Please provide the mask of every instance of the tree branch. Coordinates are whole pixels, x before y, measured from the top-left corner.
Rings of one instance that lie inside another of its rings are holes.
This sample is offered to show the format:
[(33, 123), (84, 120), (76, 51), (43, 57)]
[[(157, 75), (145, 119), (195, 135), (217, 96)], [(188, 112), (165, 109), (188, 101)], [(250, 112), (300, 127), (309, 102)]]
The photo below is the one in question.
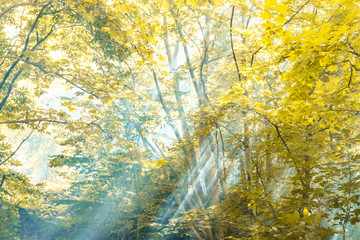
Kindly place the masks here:
[(4, 182), (6, 178), (6, 177), (5, 173), (3, 176), (0, 184), (0, 189), (2, 187)]
[[(38, 68), (40, 70), (46, 74), (53, 74), (58, 77), (59, 77), (75, 87), (90, 95), (91, 95), (99, 99), (103, 99), (100, 97), (96, 94), (87, 90), (80, 86), (76, 84), (72, 81), (68, 79), (65, 75), (59, 73), (47, 71), (46, 69), (37, 63), (34, 63), (27, 60), (29, 59), (26, 59), (14, 56), (8, 55), (4, 55), (6, 56), (0, 56), (0, 58), (10, 58), (17, 59), (17, 61), (21, 61), (25, 63), (33, 66)], [(0, 109), (1, 111), (1, 106)]]
[(16, 80), (20, 75), (23, 70), (21, 68), (15, 75), (12, 80), (5, 96), (1, 102), (0, 105), (0, 111), (1, 111), (6, 102), (9, 97), (12, 90), (12, 88)]
[(18, 7), (25, 6), (29, 6), (40, 5), (46, 3), (50, 3), (53, 1), (42, 2), (38, 2), (36, 1), (32, 3), (21, 3), (10, 6), (7, 8), (1, 13), (0, 14), (0, 18), (1, 18), (7, 13), (11, 10)]
[(284, 26), (290, 22), (291, 20), (292, 22), (292, 20), (302, 9), (304, 7), (311, 1), (309, 0), (299, 8), (290, 19), (289, 19), (282, 25)]
[[(36, 129), (35, 127), (28, 135), (27, 137), (23, 139), (13, 153), (8, 157), (4, 160), (0, 162), (0, 165), (2, 165), (7, 162), (7, 161), (13, 157), (20, 148), (24, 142), (28, 140)], [(40, 125), (40, 124), (41, 123), (37, 124)]]
[(233, 57), (236, 68), (237, 73), (239, 81), (240, 82), (242, 81), (241, 76), (238, 65), (235, 52), (234, 48), (233, 39), (232, 28), (233, 24), (233, 20), (235, 8), (235, 6), (233, 5), (231, 14), (230, 25), (230, 40), (232, 52)]
[(26, 124), (34, 122), (46, 122), (62, 124), (68, 124), (68, 122), (66, 121), (62, 121), (47, 119), (28, 119), (24, 120), (20, 120), (6, 121), (0, 122), (0, 124), (17, 124), (24, 123)]
[(250, 66), (251, 68), (253, 65), (253, 61), (255, 56), (262, 48), (263, 47), (259, 47), (252, 55)]
[(281, 134), (278, 126), (270, 121), (266, 116), (265, 119), (273, 126), (274, 126), (277, 132), (278, 136), (281, 140), (285, 147), (288, 153), (292, 156), (292, 151), (291, 153), (290, 149), (284, 139)]
[[(6, 72), (2, 81), (0, 84), (0, 90), (1, 90), (10, 74), (19, 62), (20, 60), (24, 55), (27, 49), (31, 34), (35, 28), (36, 25), (46, 7), (50, 5), (53, 2), (51, 1), (44, 5), (38, 14), (26, 38), (24, 48), (18, 59), (12, 64), (7, 72)], [(5, 96), (1, 102), (0, 105), (0, 110), (2, 109), (10, 95), (14, 84), (17, 79), (20, 75), (23, 70), (22, 67), (15, 75), (12, 80)], [(58, 22), (56, 22), (51, 28), (50, 32), (40, 41), (36, 43), (34, 47), (30, 50), (33, 51), (41, 44), (42, 40), (43, 41), (50, 35), (53, 30), (54, 25)], [(25, 59), (28, 60), (28, 57)]]
[(29, 43), (30, 37), (32, 33), (35, 28), (37, 23), (42, 15), (42, 14), (46, 7), (50, 5), (53, 2), (51, 1), (49, 2), (45, 5), (42, 8), (36, 18), (29, 32), (25, 41), (25, 43), (22, 55), (23, 55), (23, 54), (27, 49)]

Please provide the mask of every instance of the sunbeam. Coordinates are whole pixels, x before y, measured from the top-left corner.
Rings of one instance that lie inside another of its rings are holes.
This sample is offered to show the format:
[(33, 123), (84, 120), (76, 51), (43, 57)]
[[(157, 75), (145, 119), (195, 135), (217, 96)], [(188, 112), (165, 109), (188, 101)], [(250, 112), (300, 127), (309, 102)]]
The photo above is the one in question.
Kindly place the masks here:
[(317, 239), (347, 240), (360, 238), (360, 156), (359, 152), (360, 100), (360, 7), (359, 0), (250, 0), (246, 1), (202, 0), (55, 0), (0, 0), (0, 240), (203, 240), (246, 239), (250, 240)]

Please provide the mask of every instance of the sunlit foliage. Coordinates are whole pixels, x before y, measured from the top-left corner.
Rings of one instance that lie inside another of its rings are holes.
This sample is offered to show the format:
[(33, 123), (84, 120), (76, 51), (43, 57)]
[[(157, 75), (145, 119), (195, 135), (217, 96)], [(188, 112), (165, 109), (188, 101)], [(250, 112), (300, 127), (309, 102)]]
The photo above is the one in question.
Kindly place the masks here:
[[(123, 0), (1, 0), (0, 6), (0, 239), (108, 239), (328, 239), (332, 237), (347, 239), (358, 237), (360, 219), (359, 130), (360, 12), (359, 1), (273, 0), (258, 1), (184, 0)], [(35, 135), (51, 140), (55, 150), (47, 158), (47, 179), (40, 183), (34, 181), (26, 153), (20, 154), (26, 144), (33, 141)]]

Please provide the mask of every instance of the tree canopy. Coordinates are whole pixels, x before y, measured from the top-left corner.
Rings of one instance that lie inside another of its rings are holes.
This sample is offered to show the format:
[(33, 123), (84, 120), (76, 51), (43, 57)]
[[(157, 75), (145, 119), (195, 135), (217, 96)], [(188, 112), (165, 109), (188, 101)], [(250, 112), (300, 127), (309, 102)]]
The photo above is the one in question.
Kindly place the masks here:
[(360, 236), (360, 156), (358, 144), (360, 140), (360, 93), (358, 88), (360, 67), (360, 2), (344, 0), (251, 0), (247, 1), (197, 0), (0, 0), (0, 239), (193, 239), (202, 240), (231, 239), (353, 239)]

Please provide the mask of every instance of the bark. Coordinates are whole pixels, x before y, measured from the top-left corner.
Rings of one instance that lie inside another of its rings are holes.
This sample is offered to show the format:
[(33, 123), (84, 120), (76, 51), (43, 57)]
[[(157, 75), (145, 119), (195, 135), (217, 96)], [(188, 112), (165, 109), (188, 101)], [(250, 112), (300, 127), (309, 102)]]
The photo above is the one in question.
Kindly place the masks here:
[[(183, 136), (188, 140), (190, 140), (190, 133), (188, 125), (185, 119), (185, 114), (182, 100), (180, 92), (180, 82), (178, 78), (173, 74), (174, 84), (174, 92), (177, 104), (177, 109), (179, 116), (179, 117), (181, 124)], [(164, 42), (166, 51), (167, 59), (168, 57), (169, 70), (172, 72), (177, 70), (175, 69), (174, 68), (174, 59), (176, 59), (178, 54), (179, 42), (177, 42), (173, 56), (172, 54), (169, 45), (168, 35), (167, 28), (167, 20), (165, 16), (164, 19), (164, 25), (165, 31)], [(194, 167), (197, 161), (196, 158), (195, 148), (193, 143), (191, 142), (188, 150), (188, 154), (187, 158), (191, 158), (192, 160), (192, 166)]]
[[(245, 156), (246, 168), (246, 172), (248, 184), (248, 189), (251, 190), (253, 176), (252, 169), (251, 151), (250, 148), (249, 127), (249, 123), (246, 122), (246, 118), (243, 127), (244, 125), (244, 140)], [(245, 112), (243, 113), (244, 117), (245, 119), (247, 114), (246, 112)]]
[(238, 65), (236, 56), (234, 48), (233, 37), (232, 31), (233, 23), (234, 14), (235, 10), (235, 6), (233, 6), (232, 9), (230, 21), (230, 41), (232, 53), (234, 61), (234, 62), (236, 69), (239, 82), (241, 82), (242, 78), (241, 80), (241, 75), (239, 70), (239, 66)]
[(177, 128), (173, 123), (173, 119), (172, 119), (170, 111), (167, 107), (165, 102), (162, 96), (162, 93), (159, 84), (156, 74), (154, 70), (152, 70), (154, 79), (160, 102), (166, 114), (166, 116), (173, 131), (179, 143), (183, 145), (182, 148), (182, 149), (184, 153), (186, 162), (189, 170), (191, 170), (193, 165), (187, 156), (188, 156), (188, 152), (183, 144), (183, 142), (180, 134)]

